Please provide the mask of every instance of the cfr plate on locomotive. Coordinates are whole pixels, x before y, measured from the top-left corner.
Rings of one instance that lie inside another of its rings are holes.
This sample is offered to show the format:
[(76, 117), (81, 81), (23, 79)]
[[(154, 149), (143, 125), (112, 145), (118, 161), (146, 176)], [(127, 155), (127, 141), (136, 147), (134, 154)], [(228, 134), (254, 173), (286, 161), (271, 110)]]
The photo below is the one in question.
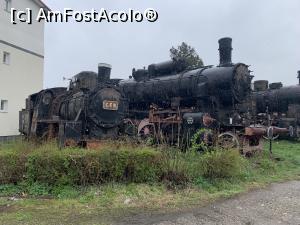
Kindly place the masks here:
[(107, 110), (116, 111), (118, 110), (118, 103), (119, 102), (115, 101), (104, 100), (103, 103), (103, 109)]

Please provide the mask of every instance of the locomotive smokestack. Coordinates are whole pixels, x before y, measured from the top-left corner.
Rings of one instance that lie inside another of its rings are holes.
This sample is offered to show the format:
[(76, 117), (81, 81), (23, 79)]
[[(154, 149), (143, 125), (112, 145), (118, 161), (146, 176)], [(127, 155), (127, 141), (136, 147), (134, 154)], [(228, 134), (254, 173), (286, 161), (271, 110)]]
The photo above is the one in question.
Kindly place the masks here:
[(112, 67), (110, 64), (103, 63), (99, 63), (98, 66), (98, 83), (102, 83), (106, 82), (110, 80), (111, 71)]
[(219, 40), (219, 49), (220, 61), (220, 65), (218, 66), (227, 66), (232, 64), (232, 59), (231, 61), (232, 55), (232, 39), (228, 37), (226, 37)]
[(299, 86), (300, 84), (300, 69), (298, 72), (298, 77), (297, 77), (299, 80)]

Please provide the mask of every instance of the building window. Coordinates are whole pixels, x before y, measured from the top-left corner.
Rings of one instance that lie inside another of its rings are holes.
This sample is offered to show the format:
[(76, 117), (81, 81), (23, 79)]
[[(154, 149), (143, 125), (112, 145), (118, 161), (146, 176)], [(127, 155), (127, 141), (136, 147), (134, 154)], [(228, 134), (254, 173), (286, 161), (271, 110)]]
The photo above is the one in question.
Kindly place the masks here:
[(10, 12), (11, 10), (11, 4), (12, 0), (4, 0), (5, 2), (5, 11)]
[(0, 106), (0, 112), (8, 112), (8, 100), (0, 100), (1, 101)]
[(6, 52), (3, 52), (3, 63), (7, 65), (10, 65), (10, 53)]

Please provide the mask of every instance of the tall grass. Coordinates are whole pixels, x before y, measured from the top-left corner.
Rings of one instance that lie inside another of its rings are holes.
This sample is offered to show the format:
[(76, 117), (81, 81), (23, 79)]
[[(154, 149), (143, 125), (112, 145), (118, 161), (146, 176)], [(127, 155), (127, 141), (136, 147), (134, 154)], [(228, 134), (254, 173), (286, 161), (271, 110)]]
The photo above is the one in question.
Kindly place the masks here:
[(95, 185), (114, 182), (121, 183), (163, 183), (168, 187), (174, 189), (197, 185), (205, 189), (210, 189), (217, 186), (223, 186), (229, 183), (256, 182), (279, 179), (285, 177), (300, 174), (300, 148), (298, 143), (279, 142), (274, 144), (274, 157), (271, 158), (268, 152), (246, 159), (234, 150), (227, 150), (211, 149), (203, 153), (192, 150), (184, 152), (166, 147), (159, 149), (136, 145), (129, 142), (113, 143), (109, 141), (103, 144), (99, 149), (91, 150), (76, 148), (59, 150), (55, 142), (51, 143), (38, 144), (19, 141), (0, 145), (0, 184), (13, 184), (25, 182), (30, 185), (57, 186)]
[(240, 176), (244, 168), (243, 166), (244, 166), (245, 161), (240, 154), (238, 150), (234, 149), (232, 150), (217, 150), (211, 151), (204, 153), (202, 157), (201, 158), (201, 166), (202, 176), (206, 178), (230, 178)]

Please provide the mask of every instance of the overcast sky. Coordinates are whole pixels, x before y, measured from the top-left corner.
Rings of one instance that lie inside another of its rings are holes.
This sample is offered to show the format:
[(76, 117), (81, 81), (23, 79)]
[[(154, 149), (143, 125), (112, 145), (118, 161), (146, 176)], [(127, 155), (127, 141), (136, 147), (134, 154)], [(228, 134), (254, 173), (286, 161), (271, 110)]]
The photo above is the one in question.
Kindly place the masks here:
[(83, 70), (89, 70), (96, 71), (98, 62), (110, 63), (113, 67), (112, 78), (128, 78), (133, 68), (141, 68), (152, 63), (164, 61), (169, 59), (169, 50), (171, 46), (178, 46), (183, 40), (194, 47), (206, 65), (217, 65), (219, 60), (217, 39), (228, 36), (233, 38), (233, 62), (242, 62), (250, 65), (256, 80), (261, 79), (267, 79), (272, 82), (281, 81), (286, 85), (295, 84), (297, 73), (300, 68), (300, 1), (296, 0), (191, 0), (153, 0), (149, 1), (133, 0), (112, 0), (108, 1), (90, 0), (81, 1), (67, 0), (43, 0), (53, 10), (62, 10), (67, 7), (76, 10), (85, 10), (105, 8), (109, 10), (126, 10), (130, 8), (142, 11), (148, 8), (154, 8), (159, 14), (158, 22), (152, 23), (147, 22), (137, 23), (77, 23), (73, 22), (65, 23), (47, 23), (45, 31), (45, 74), (44, 87), (67, 85), (62, 79), (64, 76), (68, 78)]

